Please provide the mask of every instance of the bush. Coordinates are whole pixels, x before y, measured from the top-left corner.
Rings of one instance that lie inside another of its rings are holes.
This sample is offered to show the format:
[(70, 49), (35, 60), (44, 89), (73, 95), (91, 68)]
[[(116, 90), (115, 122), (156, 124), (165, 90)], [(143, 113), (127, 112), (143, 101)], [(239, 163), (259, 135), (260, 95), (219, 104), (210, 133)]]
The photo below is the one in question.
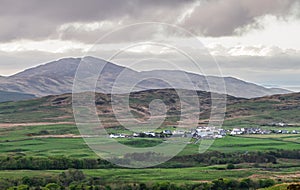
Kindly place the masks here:
[(58, 184), (54, 183), (50, 183), (46, 185), (45, 188), (51, 190), (60, 190), (61, 188)]
[(235, 165), (233, 164), (228, 164), (227, 167), (227, 169), (232, 170), (230, 169), (235, 169)]
[(269, 187), (275, 185), (275, 181), (271, 179), (261, 179), (260, 181), (259, 179), (259, 184), (261, 188), (264, 188)]
[(252, 180), (248, 178), (244, 179), (242, 179), (240, 183), (240, 188), (242, 189), (257, 188), (258, 185)]
[(21, 185), (17, 186), (8, 188), (8, 190), (29, 190), (29, 186), (27, 185)]
[(300, 184), (290, 184), (287, 188), (287, 190), (294, 190), (297, 189), (295, 190), (300, 189)]

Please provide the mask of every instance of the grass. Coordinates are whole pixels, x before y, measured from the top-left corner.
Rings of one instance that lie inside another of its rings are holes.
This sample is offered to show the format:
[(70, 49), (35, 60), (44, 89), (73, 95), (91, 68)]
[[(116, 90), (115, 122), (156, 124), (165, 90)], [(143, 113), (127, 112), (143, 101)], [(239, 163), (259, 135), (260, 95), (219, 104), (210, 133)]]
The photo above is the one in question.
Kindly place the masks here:
[[(292, 138), (288, 139), (290, 138), (280, 138), (280, 134), (278, 138), (268, 138), (267, 135), (251, 136), (226, 136), (225, 138), (221, 139), (216, 139), (213, 144), (209, 149), (209, 150), (213, 150), (221, 152), (233, 152), (240, 151), (238, 152), (257, 151), (266, 151), (279, 149), (292, 150), (296, 149), (300, 149), (300, 140), (298, 139), (294, 139), (298, 137), (299, 136), (291, 134), (288, 136)], [(184, 155), (186, 155), (196, 153), (198, 152), (199, 146), (196, 144), (190, 144), (179, 154)]]
[(44, 97), (42, 98), (34, 99), (25, 101), (13, 102), (5, 102), (0, 104), (0, 119), (1, 123), (8, 123), (31, 122), (40, 122), (42, 121), (47, 122), (51, 122), (59, 120), (61, 116), (68, 116), (63, 118), (64, 121), (72, 121), (73, 119), (68, 110), (70, 110), (71, 106), (70, 105), (64, 106), (66, 107), (52, 106), (49, 102), (49, 97)]
[(291, 110), (275, 110), (269, 109), (273, 107), (266, 107), (264, 111), (259, 110), (259, 106), (255, 108), (256, 107), (248, 107), (242, 104), (243, 105), (235, 105), (238, 107), (232, 106), (234, 107), (230, 106), (229, 105), (228, 110), (233, 110), (233, 111), (239, 107), (244, 109), (248, 109), (251, 111), (248, 111), (247, 115), (243, 116), (237, 116), (237, 118), (226, 118), (225, 123), (224, 121), (224, 126), (229, 128), (233, 126), (244, 127), (258, 127), (264, 124), (266, 124), (274, 122), (295, 123), (300, 123), (299, 117), (300, 113), (299, 109), (295, 108)]
[(148, 138), (144, 139), (136, 138), (134, 139), (120, 139), (119, 142), (125, 145), (135, 147), (152, 147), (162, 143), (164, 141), (161, 139)]
[(14, 127), (4, 128), (0, 128), (0, 141), (13, 140), (18, 140), (26, 138), (31, 135), (51, 135), (70, 134), (74, 134), (79, 135), (79, 132), (76, 126), (67, 124), (57, 124), (55, 125), (51, 125), (31, 126), (24, 126)]
[(189, 181), (211, 180), (216, 179), (222, 176), (225, 178), (242, 178), (251, 176), (255, 171), (249, 171), (227, 170), (223, 171), (215, 170), (203, 167), (195, 167), (191, 168), (171, 169), (118, 169), (96, 170), (85, 170), (85, 174), (92, 176), (101, 177), (103, 180), (112, 182), (117, 181), (135, 182), (136, 181), (142, 182), (153, 181), (169, 181), (183, 183)]
[[(96, 157), (95, 153), (86, 145), (84, 139), (80, 138), (38, 138), (34, 136), (28, 136), (28, 134), (33, 134), (42, 135), (43, 133), (52, 134), (79, 134), (79, 133), (75, 125), (63, 125), (59, 124), (57, 125), (35, 126), (4, 128), (0, 128), (0, 155), (15, 154), (25, 154), (31, 156), (40, 156), (63, 155), (73, 157)], [(222, 139), (216, 139), (213, 144), (208, 150), (214, 150), (222, 152), (231, 152), (238, 151), (242, 152), (251, 151), (265, 151), (279, 149), (293, 150), (294, 149), (300, 149), (300, 134), (289, 134), (285, 135), (259, 135), (237, 136), (227, 136)], [(163, 139), (156, 139), (152, 138), (142, 139), (132, 138), (134, 139), (117, 139), (122, 143), (129, 146), (142, 147), (151, 147), (161, 143)], [(195, 154), (199, 152), (199, 144), (188, 144), (180, 154), (183, 155)], [(120, 132), (118, 127), (115, 132)], [(109, 132), (114, 132), (112, 128)]]
[[(261, 164), (256, 169), (250, 164), (240, 164), (236, 165), (238, 169), (230, 170), (226, 170), (226, 165), (201, 166), (199, 165), (188, 168), (157, 168), (135, 169), (102, 169), (82, 170), (87, 176), (98, 177), (106, 183), (115, 183), (116, 181), (129, 183), (142, 182), (150, 182), (171, 181), (178, 184), (189, 183), (194, 183), (204, 181), (209, 181), (220, 178), (239, 179), (251, 177), (254, 175), (265, 176), (277, 175), (286, 176), (294, 173), (298, 173), (300, 169), (299, 160), (290, 160), (280, 159), (276, 165)], [(64, 125), (58, 124), (56, 125), (16, 127), (0, 129), (0, 155), (20, 155), (48, 157), (57, 155), (75, 158), (97, 158), (97, 156), (85, 143), (84, 139), (80, 138), (38, 138), (26, 135), (30, 133), (40, 133), (47, 130), (49, 134), (59, 134), (70, 133), (79, 134), (75, 125)], [(253, 151), (266, 151), (278, 149), (300, 149), (299, 135), (288, 134), (286, 135), (260, 135), (238, 136), (227, 136), (222, 139), (216, 139), (208, 151), (215, 150), (222, 152), (233, 152), (238, 151), (242, 152)], [(25, 176), (29, 177), (58, 175), (63, 170), (45, 170), (41, 171), (21, 170), (11, 171), (5, 170), (0, 172), (0, 178), (21, 178)], [(154, 146), (162, 142), (162, 139), (147, 138), (143, 139), (134, 138), (132, 139), (116, 139), (125, 145), (139, 147), (149, 147)], [(184, 150), (179, 155), (186, 155), (198, 153), (199, 148), (199, 144), (188, 144)], [(270, 171), (265, 169), (270, 167)], [(117, 127), (116, 130), (121, 130)]]
[(11, 154), (24, 154), (30, 156), (43, 156), (48, 157), (46, 156), (62, 155), (72, 157), (76, 157), (80, 158), (87, 157), (94, 157), (96, 156), (88, 147), (84, 142), (83, 138), (46, 138), (34, 139), (27, 138), (29, 139), (25, 139), (16, 141), (8, 142), (1, 143), (1, 149), (0, 154), (4, 155)]
[[(283, 173), (280, 171), (275, 172), (275, 171), (270, 172), (255, 168), (241, 169), (225, 170), (215, 169), (221, 167), (218, 165), (215, 166), (202, 167), (180, 168), (173, 168), (169, 169), (157, 168), (129, 169), (90, 169), (82, 170), (85, 175), (93, 177), (99, 177), (103, 182), (107, 183), (124, 182), (128, 183), (143, 182), (152, 182), (169, 181), (180, 184), (185, 183), (193, 183), (204, 181), (209, 181), (221, 178), (234, 179), (252, 178), (253, 175), (258, 176), (265, 176), (265, 177), (273, 175), (287, 176), (291, 173)], [(65, 170), (33, 170), (18, 170), (18, 172), (10, 170), (5, 170), (0, 172), (0, 178), (21, 178), (25, 176), (33, 177), (38, 176), (44, 176), (57, 175)]]
[[(246, 178), (258, 172), (259, 171), (248, 169), (250, 170), (218, 170), (212, 169), (208, 167), (191, 167), (193, 168), (167, 169), (162, 169), (158, 168), (150, 169), (95, 169), (81, 170), (88, 176), (98, 177), (102, 180), (106, 182), (130, 182), (169, 181), (176, 183), (194, 182), (218, 179), (221, 175), (224, 178)], [(44, 171), (36, 170), (35, 171), (29, 170), (19, 170), (18, 172), (9, 170), (0, 171), (0, 178), (21, 178), (25, 176), (33, 177), (36, 176), (44, 176), (55, 175), (64, 171), (62, 170), (42, 170)], [(261, 171), (260, 174), (265, 174), (265, 171)]]
[[(300, 149), (300, 142), (292, 142), (280, 139), (279, 137), (277, 138), (264, 138), (252, 136), (227, 136), (226, 138), (222, 139), (217, 139), (212, 147), (213, 150), (224, 151), (224, 152), (239, 151), (262, 151), (280, 149), (292, 150), (295, 149)], [(265, 135), (261, 135), (262, 137)]]

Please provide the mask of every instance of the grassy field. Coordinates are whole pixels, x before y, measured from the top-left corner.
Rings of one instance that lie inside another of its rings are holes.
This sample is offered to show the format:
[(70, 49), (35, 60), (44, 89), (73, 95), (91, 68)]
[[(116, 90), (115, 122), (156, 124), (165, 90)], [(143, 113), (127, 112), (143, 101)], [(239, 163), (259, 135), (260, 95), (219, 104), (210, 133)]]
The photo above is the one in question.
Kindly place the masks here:
[[(154, 168), (132, 169), (86, 169), (82, 170), (86, 176), (95, 177), (99, 177), (104, 183), (124, 182), (128, 183), (170, 181), (173, 183), (183, 184), (184, 183), (193, 183), (209, 181), (221, 178), (234, 179), (242, 179), (246, 178), (261, 179), (271, 178), (276, 180), (280, 179), (286, 181), (294, 181), (299, 179), (300, 175), (299, 171), (300, 167), (293, 167), (294, 170), (290, 170), (284, 169), (275, 171), (274, 169), (269, 171), (262, 168), (248, 168), (248, 166), (244, 164), (239, 165), (240, 169), (227, 170), (225, 165), (215, 165), (203, 167), (177, 168), (172, 168), (168, 169), (164, 168)], [(32, 177), (40, 176), (38, 177), (45, 177), (53, 175), (57, 175), (61, 173), (66, 170), (18, 170), (17, 172), (14, 170), (2, 170), (0, 173), (0, 178), (20, 179), (25, 176)]]
[[(244, 178), (259, 179), (270, 178), (276, 180), (282, 180), (286, 182), (292, 182), (300, 180), (300, 164), (298, 159), (278, 159), (278, 164), (266, 163), (255, 164), (253, 163), (243, 163), (235, 164), (235, 169), (227, 169), (227, 164), (211, 165), (197, 164), (192, 167), (182, 168), (155, 168), (133, 169), (112, 168), (108, 169), (84, 169), (82, 170), (86, 176), (100, 178), (103, 183), (109, 184), (113, 184), (117, 181), (126, 183), (157, 182), (163, 182), (167, 181), (178, 184), (206, 182), (221, 178), (234, 179), (246, 179)], [(15, 155), (37, 157), (62, 156), (79, 159), (84, 158), (99, 158), (85, 143), (84, 139), (78, 137), (79, 133), (75, 125), (67, 124), (55, 124), (57, 125), (25, 126), (0, 128), (0, 156)], [(268, 151), (272, 150), (281, 149), (289, 150), (300, 149), (300, 134), (295, 134), (277, 135), (273, 134), (271, 135), (255, 135), (227, 136), (222, 139), (216, 139), (208, 151), (217, 151), (225, 153), (236, 152)], [(56, 176), (63, 172), (63, 170), (0, 170), (0, 179), (21, 179), (26, 176), (31, 177), (43, 177)], [(131, 139), (116, 139), (127, 146), (145, 147), (154, 146), (162, 142), (164, 139), (144, 138), (135, 138)], [(186, 148), (178, 155), (189, 155), (199, 153), (199, 143), (197, 144), (187, 144)], [(72, 134), (78, 136), (70, 138), (61, 138), (67, 134)], [(118, 127), (115, 131), (111, 127), (110, 132), (120, 131)], [(48, 135), (54, 135), (54, 137), (45, 137)]]
[[(124, 182), (137, 182), (160, 181), (171, 181), (175, 183), (183, 183), (189, 181), (193, 181), (195, 182), (200, 181), (213, 180), (218, 178), (221, 176), (225, 178), (245, 178), (251, 176), (258, 171), (244, 170), (230, 170), (226, 171), (215, 170), (207, 168), (193, 167), (194, 168), (174, 169), (100, 169), (86, 170), (82, 170), (87, 176), (100, 177), (103, 181), (110, 182), (117, 182), (115, 181)], [(17, 172), (17, 176), (15, 171), (0, 171), (0, 177), (19, 178), (25, 176), (30, 176), (30, 177), (43, 175), (44, 176), (62, 173), (62, 170), (40, 171), (22, 170)], [(262, 172), (263, 175), (267, 172)]]
[[(2, 128), (0, 128), (0, 155), (15, 154), (25, 154), (31, 156), (38, 156), (61, 155), (80, 158), (83, 157), (96, 157), (95, 153), (88, 148), (83, 139), (79, 137), (69, 138), (40, 138), (44, 135), (58, 135), (69, 134), (80, 135), (75, 125), (60, 125), (29, 126)], [(294, 134), (280, 135), (274, 134), (272, 135), (259, 135), (227, 136), (222, 139), (216, 139), (213, 144), (208, 150), (214, 150), (222, 152), (230, 152), (239, 151), (243, 152), (250, 151), (263, 151), (281, 149), (293, 150), (294, 149), (300, 149), (300, 134)], [(154, 146), (162, 142), (162, 139), (118, 139), (121, 143), (132, 146), (145, 147)], [(197, 153), (199, 149), (199, 144), (187, 144), (186, 148), (179, 155), (188, 155)]]
[[(268, 177), (277, 175), (284, 176), (288, 176), (288, 173), (277, 172), (277, 173), (254, 169), (220, 170), (216, 170), (214, 166), (208, 167), (198, 167), (174, 169), (161, 169), (157, 168), (151, 169), (104, 169), (82, 170), (87, 176), (100, 177), (103, 181), (108, 182), (129, 182), (170, 181), (176, 183), (195, 182), (208, 181), (220, 178), (221, 175), (222, 178), (235, 179), (240, 179), (257, 176), (261, 176), (262, 179)], [(21, 178), (25, 176), (31, 177), (38, 176), (45, 176), (56, 175), (64, 171), (62, 170), (33, 170), (19, 170), (18, 172), (10, 170), (6, 170), (4, 171), (0, 171), (0, 178)]]

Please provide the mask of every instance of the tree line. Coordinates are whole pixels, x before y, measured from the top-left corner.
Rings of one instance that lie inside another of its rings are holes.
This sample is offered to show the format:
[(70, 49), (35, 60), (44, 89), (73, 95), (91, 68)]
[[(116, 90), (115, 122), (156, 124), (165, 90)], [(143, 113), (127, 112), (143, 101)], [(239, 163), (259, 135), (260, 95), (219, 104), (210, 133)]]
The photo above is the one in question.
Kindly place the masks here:
[[(300, 159), (300, 150), (275, 150), (277, 151), (259, 152), (240, 152), (224, 153), (216, 151), (210, 151), (200, 154), (177, 156), (166, 162), (158, 166), (162, 168), (172, 168), (189, 167), (203, 165), (231, 164), (248, 163), (271, 163), (276, 164), (278, 158)], [(70, 168), (81, 169), (91, 169), (112, 168), (121, 167), (99, 158), (74, 158), (62, 156), (39, 157), (21, 156), (0, 156), (0, 170), (18, 170), (22, 169), (37, 170), (65, 170)], [(138, 160), (142, 161), (147, 159), (152, 161), (156, 159), (156, 156), (162, 156), (152, 153), (136, 153), (127, 155), (119, 161), (119, 163), (128, 164), (133, 160)]]

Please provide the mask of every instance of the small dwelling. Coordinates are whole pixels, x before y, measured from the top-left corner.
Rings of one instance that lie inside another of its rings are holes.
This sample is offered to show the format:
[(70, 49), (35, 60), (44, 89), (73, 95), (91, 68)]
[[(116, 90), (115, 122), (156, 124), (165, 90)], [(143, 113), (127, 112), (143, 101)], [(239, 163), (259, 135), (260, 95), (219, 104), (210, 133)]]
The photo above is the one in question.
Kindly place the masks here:
[(112, 138), (125, 138), (125, 135), (121, 134), (110, 134), (109, 137)]
[(239, 135), (243, 134), (243, 131), (241, 129), (235, 128), (231, 131), (230, 135)]

